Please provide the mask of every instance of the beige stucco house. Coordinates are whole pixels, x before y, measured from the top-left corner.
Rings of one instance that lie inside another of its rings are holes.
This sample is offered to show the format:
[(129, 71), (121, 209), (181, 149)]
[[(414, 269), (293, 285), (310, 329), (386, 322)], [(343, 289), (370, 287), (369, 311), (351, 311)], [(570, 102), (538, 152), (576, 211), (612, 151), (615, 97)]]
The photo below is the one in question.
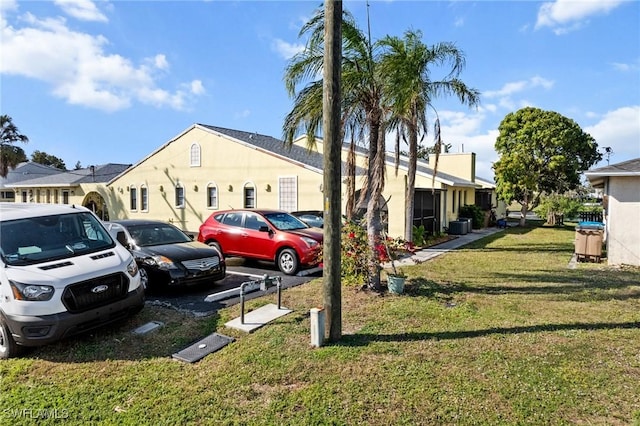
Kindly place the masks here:
[[(265, 135), (200, 124), (194, 124), (109, 182), (105, 197), (113, 218), (146, 218), (171, 222), (188, 232), (196, 233), (201, 223), (214, 211), (222, 209), (251, 207), (280, 209), (288, 211), (305, 210), (322, 210), (323, 197), (322, 193), (323, 173), (322, 140), (317, 140), (314, 150), (308, 150), (304, 137), (287, 148), (281, 140)], [(478, 195), (483, 204), (490, 207), (497, 204), (492, 184), (475, 178), (475, 153), (441, 154), (436, 178), (426, 162), (419, 162), (416, 180), (416, 211), (414, 222), (433, 227), (434, 219), (437, 232), (445, 229), (449, 221), (457, 219), (460, 206), (476, 203)], [(393, 236), (404, 235), (404, 192), (407, 158), (401, 158), (397, 176), (395, 171), (393, 158), (389, 155), (387, 166), (387, 179), (383, 196), (388, 200), (389, 234)], [(364, 173), (366, 152), (358, 149), (357, 187), (361, 186)], [(346, 188), (342, 187), (343, 205), (346, 201)], [(343, 168), (348, 153), (345, 145), (343, 156)]]
[(603, 190), (604, 215), (608, 264), (613, 265), (626, 264), (640, 266), (640, 158), (635, 159), (588, 171), (585, 174), (592, 186)]

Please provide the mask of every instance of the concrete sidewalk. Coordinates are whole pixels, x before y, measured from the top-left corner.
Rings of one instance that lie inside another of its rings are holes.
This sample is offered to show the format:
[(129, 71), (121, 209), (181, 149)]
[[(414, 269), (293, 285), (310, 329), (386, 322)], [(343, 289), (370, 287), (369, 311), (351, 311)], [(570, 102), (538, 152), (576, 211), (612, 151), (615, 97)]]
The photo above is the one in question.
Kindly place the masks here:
[[(402, 258), (395, 261), (395, 266), (411, 265), (427, 261), (453, 250), (457, 249), (474, 241), (496, 233), (504, 231), (504, 228), (492, 227), (478, 230), (474, 230), (470, 233), (464, 235), (460, 235), (456, 238), (434, 246), (416, 251), (413, 255)], [(385, 269), (392, 267), (390, 262), (383, 265)]]

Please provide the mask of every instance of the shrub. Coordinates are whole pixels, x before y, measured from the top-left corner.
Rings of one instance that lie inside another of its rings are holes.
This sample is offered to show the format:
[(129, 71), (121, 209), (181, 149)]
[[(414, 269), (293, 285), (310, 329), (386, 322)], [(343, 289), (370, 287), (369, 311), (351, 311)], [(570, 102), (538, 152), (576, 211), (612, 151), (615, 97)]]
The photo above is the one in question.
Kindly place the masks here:
[(423, 246), (425, 243), (425, 235), (426, 233), (424, 225), (416, 226), (414, 224), (413, 229), (413, 242), (415, 246)]
[(484, 221), (484, 213), (482, 209), (478, 206), (474, 205), (465, 205), (459, 209), (459, 217), (472, 218), (472, 229), (479, 229), (483, 227)]
[[(343, 285), (362, 285), (369, 282), (369, 263), (371, 258), (366, 229), (357, 223), (349, 222), (342, 226), (341, 241), (341, 274)], [(380, 241), (376, 244), (376, 261), (379, 267), (381, 263), (389, 262), (393, 259), (397, 259), (400, 255), (414, 250), (414, 245), (399, 237), (398, 238), (382, 237), (385, 239)]]

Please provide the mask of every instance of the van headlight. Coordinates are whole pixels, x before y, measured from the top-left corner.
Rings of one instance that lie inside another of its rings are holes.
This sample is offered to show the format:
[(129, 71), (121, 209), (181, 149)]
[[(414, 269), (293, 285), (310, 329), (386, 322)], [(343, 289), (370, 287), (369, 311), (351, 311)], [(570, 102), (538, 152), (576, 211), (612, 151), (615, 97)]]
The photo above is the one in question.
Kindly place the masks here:
[(138, 272), (138, 268), (137, 264), (135, 260), (132, 260), (127, 266), (127, 271), (131, 277), (134, 277)]
[(46, 285), (26, 284), (11, 280), (9, 281), (15, 300), (32, 301), (47, 301), (51, 299), (54, 293), (54, 287)]
[(171, 259), (165, 256), (159, 255), (155, 255), (145, 258), (144, 261), (145, 263), (151, 266), (154, 266), (161, 270), (178, 269), (178, 268)]

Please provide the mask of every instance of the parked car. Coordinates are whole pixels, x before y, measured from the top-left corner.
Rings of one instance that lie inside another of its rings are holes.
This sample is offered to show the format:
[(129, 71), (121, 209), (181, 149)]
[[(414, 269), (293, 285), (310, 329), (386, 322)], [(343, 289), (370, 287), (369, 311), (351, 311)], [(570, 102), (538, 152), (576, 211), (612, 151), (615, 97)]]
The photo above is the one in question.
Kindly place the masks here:
[(284, 211), (261, 209), (247, 209), (243, 210), (229, 210), (214, 212), (199, 228), (198, 241), (219, 248), (225, 256), (234, 256), (275, 262), (278, 267), (284, 274), (295, 275), (300, 268), (314, 266), (319, 263), (319, 253), (322, 247), (323, 235), (319, 229), (312, 228), (294, 216)]
[(323, 211), (311, 210), (305, 211), (297, 211), (290, 213), (295, 216), (304, 222), (308, 225), (312, 227), (323, 228), (324, 221), (323, 216)]
[(137, 265), (129, 251), (114, 241), (98, 218), (89, 210), (81, 206), (31, 203), (0, 203), (0, 359), (10, 358), (18, 355), (22, 347), (43, 345), (123, 319), (140, 311), (145, 306), (144, 291)]
[(108, 230), (117, 240), (131, 251), (140, 269), (143, 285), (151, 291), (182, 286), (188, 286), (205, 282), (213, 283), (226, 277), (226, 265), (224, 257), (218, 249), (196, 241), (174, 225), (160, 221), (131, 219), (129, 220), (118, 220), (104, 223)]

